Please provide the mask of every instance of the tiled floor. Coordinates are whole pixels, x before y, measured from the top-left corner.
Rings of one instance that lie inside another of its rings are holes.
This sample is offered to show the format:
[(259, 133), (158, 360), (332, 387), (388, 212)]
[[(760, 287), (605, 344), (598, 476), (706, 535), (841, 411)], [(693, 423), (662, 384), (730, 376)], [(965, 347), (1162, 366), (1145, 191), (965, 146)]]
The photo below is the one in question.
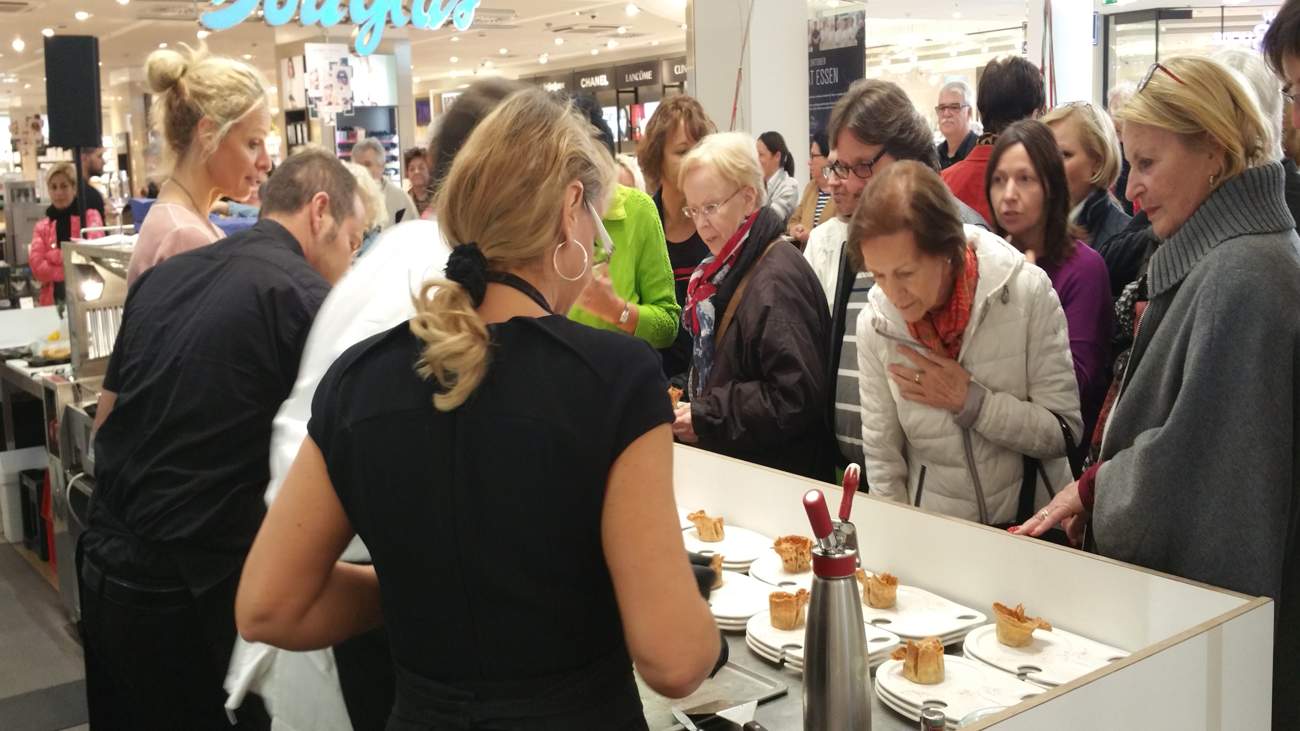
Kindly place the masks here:
[(80, 646), (62, 608), (57, 592), (8, 544), (0, 543), (0, 729), (7, 731), (55, 731), (88, 729), (85, 722), (84, 672)]

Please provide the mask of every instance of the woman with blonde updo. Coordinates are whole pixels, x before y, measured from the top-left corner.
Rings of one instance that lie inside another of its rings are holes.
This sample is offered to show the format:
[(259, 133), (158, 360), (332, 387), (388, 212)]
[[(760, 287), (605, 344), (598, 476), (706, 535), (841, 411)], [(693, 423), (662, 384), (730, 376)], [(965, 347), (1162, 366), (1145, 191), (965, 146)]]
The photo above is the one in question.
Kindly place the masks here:
[(225, 236), (207, 217), (212, 205), (223, 196), (244, 201), (272, 167), (264, 142), (271, 125), (265, 81), (253, 67), (233, 59), (208, 54), (204, 48), (194, 50), (182, 45), (182, 50), (163, 49), (152, 52), (146, 63), (147, 80), (154, 97), (152, 113), (156, 132), (163, 141), (164, 163), (169, 173), (145, 219), (129, 265), (128, 282), (132, 282), (150, 268), (171, 256), (218, 241)]
[[(687, 695), (707, 676), (725, 647), (689, 567), (672, 498), (672, 415), (657, 356), (644, 341), (582, 325), (563, 317), (588, 284), (603, 213), (615, 185), (614, 161), (595, 141), (586, 122), (541, 90), (529, 89), (510, 96), (477, 127), (454, 162), (436, 201), (438, 222), (452, 250), (445, 278), (425, 283), (414, 319), (351, 347), (335, 362), (316, 390), (307, 437), (256, 539), (241, 581), (235, 616), (243, 638), (293, 649), (322, 648), (375, 626), (382, 620), (391, 643), (397, 690), (389, 731), (459, 727), (529, 730), (567, 728), (646, 729), (631, 663), (649, 686), (672, 698)], [(335, 562), (353, 533), (363, 538), (375, 563), (371, 568)], [(507, 140), (529, 139), (529, 155), (520, 156)]]

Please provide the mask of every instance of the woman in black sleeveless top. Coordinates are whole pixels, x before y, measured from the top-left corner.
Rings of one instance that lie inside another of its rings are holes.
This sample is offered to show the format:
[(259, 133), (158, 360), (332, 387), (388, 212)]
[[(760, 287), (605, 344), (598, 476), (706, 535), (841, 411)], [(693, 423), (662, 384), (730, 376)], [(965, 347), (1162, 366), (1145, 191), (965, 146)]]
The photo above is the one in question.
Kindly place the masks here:
[[(687, 695), (705, 677), (719, 656), (719, 635), (686, 561), (671, 492), (671, 413), (656, 353), (640, 340), (575, 324), (563, 316), (590, 278), (593, 239), (603, 238), (599, 215), (614, 181), (614, 165), (579, 120), (541, 91), (527, 90), (510, 97), (479, 126), (456, 159), (438, 202), (438, 219), (452, 250), (446, 280), (425, 284), (413, 320), (356, 345), (337, 360), (316, 390), (308, 439), (269, 513), (246, 564), (236, 611), (242, 636), (290, 649), (324, 647), (380, 623), (381, 617), (392, 644), (398, 692), (388, 729), (645, 729), (631, 662), (649, 685), (669, 696)], [(373, 568), (334, 563), (355, 531), (372, 551)], [(530, 139), (530, 155), (518, 156), (502, 139)]]

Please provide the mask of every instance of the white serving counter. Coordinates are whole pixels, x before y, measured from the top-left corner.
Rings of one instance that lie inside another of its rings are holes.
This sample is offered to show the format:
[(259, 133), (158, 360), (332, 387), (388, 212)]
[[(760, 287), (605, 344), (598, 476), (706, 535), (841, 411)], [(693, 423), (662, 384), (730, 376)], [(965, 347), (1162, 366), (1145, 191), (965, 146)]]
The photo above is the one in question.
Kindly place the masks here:
[[(969, 728), (1024, 729), (1261, 729), (1270, 727), (1274, 604), (1269, 599), (1249, 597), (968, 522), (930, 514), (910, 507), (861, 494), (855, 498), (852, 520), (857, 525), (863, 565), (897, 574), (901, 580), (989, 614), (992, 602), (1020, 603), (1058, 627), (1131, 652), (1131, 656), (1024, 702)], [(810, 487), (822, 488), (830, 505), (838, 505), (841, 492), (837, 487), (679, 445), (675, 447), (674, 479), (678, 507), (687, 510), (703, 509), (727, 521), (772, 536), (794, 533), (812, 535), (800, 499)]]

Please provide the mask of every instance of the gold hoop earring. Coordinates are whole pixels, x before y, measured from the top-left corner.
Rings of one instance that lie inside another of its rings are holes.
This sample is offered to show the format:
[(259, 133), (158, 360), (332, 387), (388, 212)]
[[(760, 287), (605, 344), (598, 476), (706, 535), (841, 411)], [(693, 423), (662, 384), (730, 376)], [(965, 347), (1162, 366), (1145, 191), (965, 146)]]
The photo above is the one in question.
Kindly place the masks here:
[[(566, 239), (553, 250), (553, 266), (558, 276), (566, 281), (573, 282), (579, 281), (584, 277), (588, 270), (589, 264), (589, 256), (585, 248), (575, 240), (568, 240)], [(579, 274), (573, 277), (566, 276), (560, 269), (558, 261), (558, 254), (561, 248), (571, 241), (578, 245), (579, 250), (583, 255), (583, 267)]]

